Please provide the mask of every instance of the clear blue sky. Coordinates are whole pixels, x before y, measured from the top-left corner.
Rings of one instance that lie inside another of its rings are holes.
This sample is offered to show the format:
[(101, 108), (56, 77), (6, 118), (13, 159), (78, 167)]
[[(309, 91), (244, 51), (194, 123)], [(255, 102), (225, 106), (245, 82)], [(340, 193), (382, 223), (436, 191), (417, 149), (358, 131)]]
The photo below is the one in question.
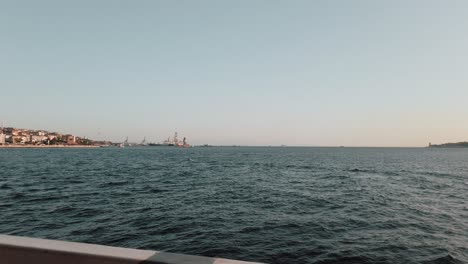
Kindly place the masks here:
[(127, 136), (133, 141), (140, 141), (145, 135), (149, 141), (161, 141), (176, 130), (192, 143), (260, 145), (373, 146), (422, 146), (428, 143), (468, 140), (468, 1), (409, 1), (216, 1), (20, 1), (0, 1), (0, 119), (10, 126), (67, 132), (91, 138), (121, 141)]

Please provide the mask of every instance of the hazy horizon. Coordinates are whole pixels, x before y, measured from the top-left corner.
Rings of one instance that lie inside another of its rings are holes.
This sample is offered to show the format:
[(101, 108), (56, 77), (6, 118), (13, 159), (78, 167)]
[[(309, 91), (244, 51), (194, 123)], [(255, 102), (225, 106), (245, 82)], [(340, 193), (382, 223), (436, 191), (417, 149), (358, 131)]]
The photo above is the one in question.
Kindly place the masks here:
[(128, 136), (130, 141), (139, 142), (145, 137), (147, 141), (160, 142), (177, 132), (192, 144), (232, 145), (347, 146), (417, 147), (448, 142), (468, 141), (468, 76), (468, 34), (467, 1), (396, 1), (386, 2), (364, 1), (341, 2), (319, 1), (244, 1), (230, 2), (208, 1), (136, 1), (92, 1), (68, 2), (46, 1), (0, 2), (0, 120), (7, 126), (70, 133), (94, 139), (121, 142)]

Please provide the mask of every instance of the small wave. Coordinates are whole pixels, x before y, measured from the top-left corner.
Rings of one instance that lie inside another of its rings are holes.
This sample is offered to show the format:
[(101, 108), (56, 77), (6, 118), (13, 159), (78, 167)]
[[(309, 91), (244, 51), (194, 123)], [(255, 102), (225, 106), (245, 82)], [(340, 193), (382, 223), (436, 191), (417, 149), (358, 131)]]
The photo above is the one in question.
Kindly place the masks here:
[(300, 169), (308, 170), (313, 169), (317, 169), (318, 167), (310, 165), (293, 165), (289, 164), (289, 165), (284, 166), (289, 169), (289, 168)]
[(7, 183), (3, 183), (5, 184), (0, 185), (0, 189), (4, 189), (2, 190), (8, 189), (12, 189), (11, 186), (10, 187)]
[(86, 182), (82, 180), (70, 179), (72, 180), (68, 180), (68, 183), (76, 184), (85, 183), (86, 183)]
[[(118, 235), (111, 236), (107, 238), (104, 238), (105, 244), (116, 244), (124, 242), (130, 240), (134, 239), (133, 240), (138, 238), (139, 237), (133, 234), (124, 234), (126, 235), (122, 235), (116, 236)], [(98, 231), (100, 232), (104, 230), (104, 228), (100, 228), (99, 230), (95, 230), (94, 232)]]
[(128, 181), (111, 181), (113, 182), (109, 182), (103, 183), (101, 185), (102, 187), (111, 186), (119, 186), (128, 184)]
[(15, 192), (11, 194), (11, 198), (15, 199), (19, 199), (24, 198), (27, 196), (25, 193), (19, 192)]
[(47, 212), (52, 213), (64, 213), (69, 212), (74, 210), (76, 209), (70, 206), (60, 206), (58, 207), (52, 208)]
[[(270, 168), (274, 168), (279, 167), (281, 166), (277, 166), (279, 165), (272, 162), (256, 162), (249, 164), (253, 167)], [(239, 165), (235, 164), (235, 167)]]
[(380, 172), (376, 170), (368, 169), (361, 169), (356, 168), (352, 169), (345, 170), (345, 171), (349, 172), (362, 173), (367, 173), (376, 174), (380, 173), (384, 174), (386, 172)]
[(158, 231), (159, 236), (160, 235), (175, 234), (179, 234), (182, 232), (187, 230), (191, 228), (191, 225), (181, 224), (174, 226), (166, 227)]
[(400, 173), (393, 171), (380, 171), (368, 169), (361, 169), (355, 168), (353, 169), (343, 170), (347, 172), (362, 173), (376, 174), (392, 176), (399, 176), (400, 174)]
[(27, 200), (30, 202), (42, 202), (49, 201), (58, 200), (62, 198), (61, 196), (41, 196), (37, 197), (32, 197), (29, 199)]
[(80, 217), (91, 217), (104, 214), (105, 212), (106, 211), (97, 209), (89, 208), (85, 208), (83, 209), (79, 209), (75, 215), (75, 216)]
[(252, 233), (262, 231), (268, 231), (278, 229), (291, 230), (289, 229), (301, 228), (302, 226), (298, 224), (294, 223), (289, 223), (287, 224), (279, 225), (265, 224), (264, 226), (256, 227), (246, 227), (240, 230), (240, 233)]
[(356, 169), (352, 169), (346, 170), (344, 171), (353, 172), (369, 172), (367, 170), (363, 170), (355, 168)]
[(245, 227), (247, 228), (242, 228), (244, 229), (240, 230), (240, 233), (251, 233), (260, 231), (263, 228), (257, 227)]
[(13, 203), (0, 203), (0, 208), (8, 208), (13, 206), (15, 204)]
[(416, 171), (414, 172), (422, 175), (430, 176), (445, 177), (449, 177), (456, 176), (456, 175), (448, 173), (435, 172), (419, 171), (420, 172)]
[[(319, 264), (359, 264), (372, 263), (376, 263), (376, 261), (370, 258), (362, 256), (344, 256), (346, 257), (331, 258), (317, 261), (316, 263)], [(381, 263), (383, 262), (379, 262), (377, 263)]]
[(167, 192), (167, 190), (165, 189), (154, 187), (148, 187), (147, 189), (149, 194), (150, 193), (158, 193)]
[(183, 171), (179, 173), (178, 176), (189, 177), (189, 176), (193, 176), (194, 174), (193, 172), (189, 171)]
[(298, 168), (303, 169), (315, 169), (316, 167), (315, 166), (307, 165), (301, 165), (303, 166), (298, 166)]
[(71, 231), (70, 234), (76, 236), (88, 235), (91, 233), (99, 233), (103, 231), (105, 229), (101, 226), (97, 226), (91, 227), (87, 226), (90, 228), (85, 227), (79, 228), (81, 229)]

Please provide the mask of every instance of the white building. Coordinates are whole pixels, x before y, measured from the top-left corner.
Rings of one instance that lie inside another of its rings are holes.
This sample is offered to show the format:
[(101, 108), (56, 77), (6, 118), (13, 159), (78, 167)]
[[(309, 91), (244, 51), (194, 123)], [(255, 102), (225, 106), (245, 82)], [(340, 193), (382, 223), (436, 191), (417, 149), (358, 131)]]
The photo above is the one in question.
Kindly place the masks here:
[(2, 133), (0, 133), (0, 145), (4, 145), (5, 143), (6, 135)]
[(32, 143), (39, 143), (47, 140), (49, 138), (46, 136), (42, 136), (30, 135), (30, 140), (28, 140)]

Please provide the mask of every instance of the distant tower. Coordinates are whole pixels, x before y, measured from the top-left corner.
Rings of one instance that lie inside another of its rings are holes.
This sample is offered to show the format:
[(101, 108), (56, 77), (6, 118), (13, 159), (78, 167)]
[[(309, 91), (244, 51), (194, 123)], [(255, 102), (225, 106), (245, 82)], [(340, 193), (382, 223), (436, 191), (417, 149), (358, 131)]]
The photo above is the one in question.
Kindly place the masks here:
[(179, 133), (175, 132), (174, 137), (174, 144), (178, 145), (176, 144), (178, 144), (178, 140), (177, 136), (178, 138), (178, 134)]
[(186, 138), (184, 136), (183, 140), (183, 144), (185, 147), (186, 143)]

